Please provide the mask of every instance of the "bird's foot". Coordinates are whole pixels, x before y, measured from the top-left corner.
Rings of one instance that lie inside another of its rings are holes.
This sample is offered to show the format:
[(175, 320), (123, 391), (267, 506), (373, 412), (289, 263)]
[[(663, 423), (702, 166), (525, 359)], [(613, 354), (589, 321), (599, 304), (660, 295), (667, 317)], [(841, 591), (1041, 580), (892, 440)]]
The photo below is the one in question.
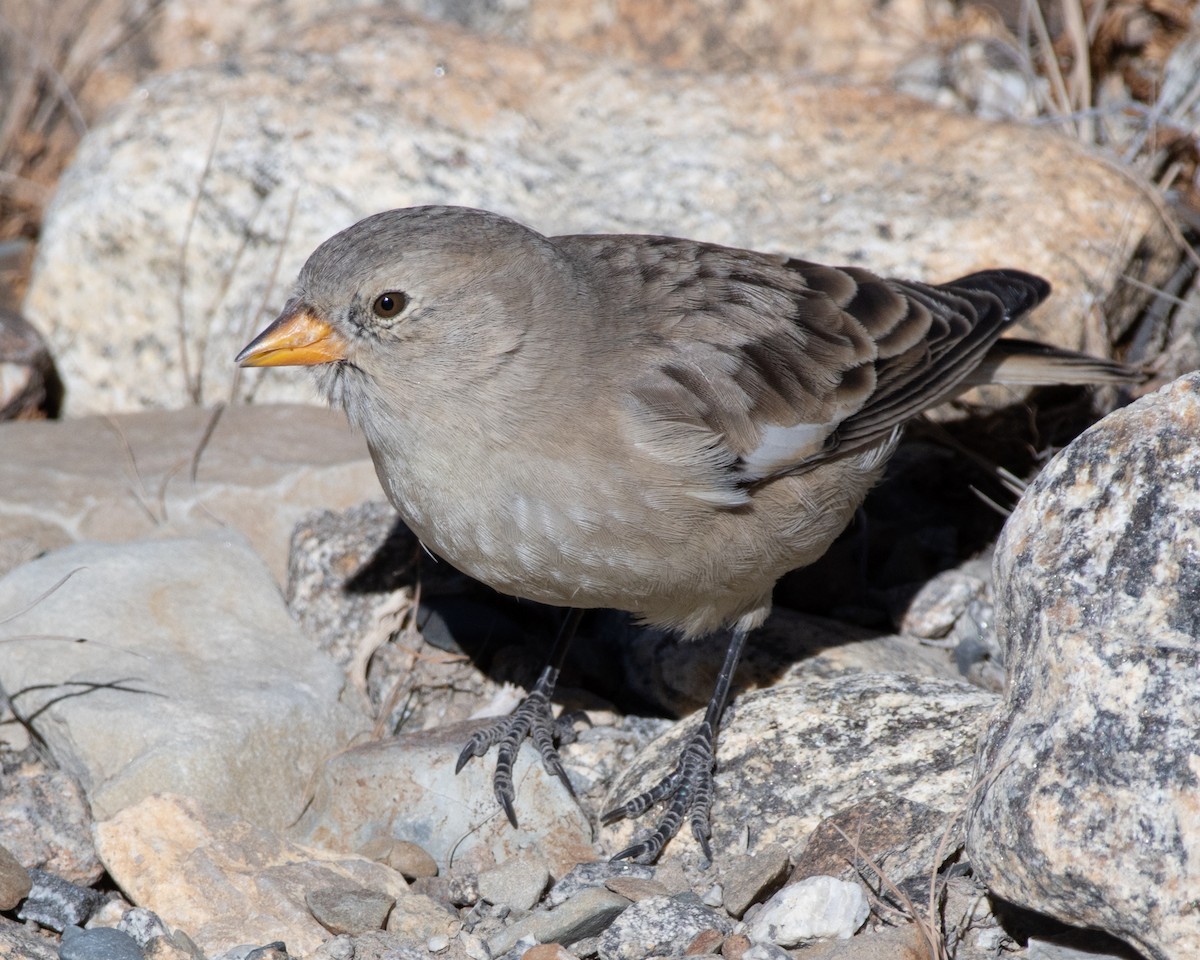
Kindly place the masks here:
[(483, 756), (493, 746), (498, 746), (496, 767), (493, 782), (494, 791), (512, 826), (518, 826), (514, 805), (513, 765), (521, 744), (527, 737), (532, 739), (540, 754), (544, 768), (559, 779), (574, 797), (574, 791), (559, 757), (557, 746), (572, 743), (576, 738), (575, 723), (586, 717), (579, 713), (565, 714), (557, 719), (553, 716), (550, 698), (558, 672), (548, 667), (528, 695), (512, 713), (477, 731), (471, 736), (458, 757), (455, 772), (459, 772), (471, 758)]
[(669, 798), (667, 809), (654, 830), (649, 836), (614, 855), (612, 861), (628, 859), (641, 863), (651, 863), (656, 859), (664, 846), (679, 830), (685, 815), (689, 817), (693, 834), (708, 861), (713, 861), (709, 843), (711, 805), (714, 792), (715, 733), (712, 725), (706, 720), (689, 739), (674, 770), (651, 789), (633, 798), (624, 804), (605, 813), (601, 818), (606, 825), (623, 818), (638, 817), (658, 801)]

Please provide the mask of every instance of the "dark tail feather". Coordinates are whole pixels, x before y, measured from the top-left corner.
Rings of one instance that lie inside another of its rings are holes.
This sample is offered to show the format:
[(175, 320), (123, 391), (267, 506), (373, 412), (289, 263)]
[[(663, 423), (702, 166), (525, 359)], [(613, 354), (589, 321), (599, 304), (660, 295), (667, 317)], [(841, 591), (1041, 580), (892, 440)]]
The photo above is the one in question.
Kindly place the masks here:
[(1007, 318), (1015, 318), (1031, 310), (1047, 298), (1052, 290), (1049, 282), (1036, 275), (1014, 269), (992, 269), (971, 274), (942, 285), (944, 289), (963, 293), (976, 292), (991, 294), (997, 297), (1003, 305)]
[(1137, 384), (1148, 380), (1148, 372), (1140, 368), (1032, 341), (1007, 338), (994, 342), (983, 360), (964, 382), (973, 385), (996, 383), (1015, 385), (1105, 384)]

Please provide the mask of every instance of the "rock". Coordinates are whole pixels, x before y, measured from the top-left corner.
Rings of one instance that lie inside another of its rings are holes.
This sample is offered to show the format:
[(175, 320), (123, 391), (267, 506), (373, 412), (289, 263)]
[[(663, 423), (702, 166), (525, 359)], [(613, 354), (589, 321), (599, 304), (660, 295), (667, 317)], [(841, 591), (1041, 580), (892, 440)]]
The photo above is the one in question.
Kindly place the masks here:
[(772, 943), (785, 947), (794, 947), (808, 940), (833, 938), (848, 939), (862, 926), (871, 911), (862, 884), (826, 877), (816, 876), (789, 884), (769, 899), (748, 921), (747, 932), (752, 940)]
[[(962, 847), (962, 823), (953, 815), (889, 792), (864, 799), (828, 817), (813, 831), (796, 860), (796, 866), (789, 879), (793, 883), (812, 876), (833, 876), (846, 881), (861, 880), (878, 893), (879, 900), (897, 910), (904, 910), (906, 905), (897, 902), (890, 888), (898, 886), (916, 905), (927, 906), (930, 876), (941, 871), (946, 861), (956, 858)], [(886, 884), (880, 876), (880, 872), (887, 876)]]
[(58, 416), (62, 401), (63, 387), (45, 341), (39, 332), (20, 314), (0, 306), (0, 421), (51, 418)]
[(307, 890), (304, 898), (315, 919), (335, 935), (343, 934), (358, 935), (383, 928), (396, 901), (394, 896), (348, 883), (340, 883)]
[(634, 877), (614, 877), (604, 882), (604, 887), (633, 902), (652, 897), (670, 896), (671, 892), (665, 885), (654, 879), (645, 879)]
[(24, 755), (0, 757), (0, 837), (19, 862), (39, 868), (67, 880), (89, 886), (100, 877), (102, 870), (91, 840), (91, 818), (82, 790), (71, 776), (37, 756), (35, 751), (27, 751)]
[(8, 911), (13, 909), (29, 894), (32, 887), (32, 880), (28, 871), (5, 846), (0, 845), (0, 911)]
[(386, 837), (374, 837), (357, 851), (360, 855), (387, 865), (402, 874), (408, 880), (437, 877), (438, 872), (437, 862), (420, 846), (410, 841)]
[(734, 924), (727, 917), (704, 906), (691, 897), (657, 897), (643, 900), (630, 906), (601, 933), (597, 946), (599, 960), (637, 960), (649, 956), (682, 956), (697, 937), (711, 930), (722, 937), (732, 932)]
[(143, 951), (136, 941), (126, 933), (117, 929), (103, 927), (85, 930), (69, 925), (63, 930), (62, 946), (58, 956), (63, 960), (144, 960)]
[(161, 919), (154, 912), (143, 907), (137, 907), (126, 910), (123, 914), (117, 928), (132, 937), (139, 946), (143, 948), (153, 939), (170, 937), (170, 932)]
[(1072, 925), (1099, 929), (1127, 941), (1152, 958), (1200, 957), (1200, 915), (1193, 906), (1200, 886), (1200, 824), (1195, 799), (1200, 769), (1194, 734), (1200, 726), (1200, 685), (1180, 679), (1200, 676), (1200, 566), (1196, 563), (1200, 526), (1196, 489), (1200, 458), (1195, 439), (1200, 423), (1200, 375), (1192, 374), (1103, 420), (1056, 456), (1026, 492), (1006, 525), (996, 555), (997, 626), (1011, 674), (1004, 704), (982, 743), (968, 834), (968, 858), (994, 894)]
[[(1000, 249), (1007, 263), (1047, 275), (1056, 286), (1055, 306), (1030, 322), (1037, 333), (1069, 346), (1107, 349), (1107, 334), (1094, 303), (1112, 276), (1131, 271), (1140, 284), (1157, 285), (1179, 258), (1155, 208), (1138, 187), (1081, 147), (1050, 131), (988, 123), (891, 94), (850, 88), (762, 70), (737, 75), (677, 73), (572, 51), (557, 44), (530, 46), (473, 35), (451, 27), (380, 17), (374, 9), (348, 7), (331, 21), (288, 30), (286, 45), (151, 80), (89, 130), (48, 209), (24, 310), (55, 348), (71, 415), (237, 398), (314, 398), (304, 372), (244, 376), (229, 361), (247, 338), (246, 319), (282, 302), (287, 283), (317, 243), (365, 214), (418, 202), (468, 202), (516, 215), (544, 232), (615, 231), (681, 234), (937, 280), (993, 264)], [(122, 303), (122, 338), (89, 320), (97, 303)], [(1136, 296), (1114, 301), (1105, 320), (1121, 332), (1141, 308)], [(381, 48), (411, 51), (406, 57), (378, 59)]]
[(99, 905), (103, 898), (100, 893), (92, 889), (83, 887), (35, 868), (29, 871), (32, 886), (16, 913), (19, 919), (36, 922), (42, 926), (60, 932), (70, 926), (81, 926), (89, 918)]
[[(155, 792), (176, 791), (269, 827), (291, 823), (303, 807), (312, 769), (371, 724), (364, 712), (340, 701), (343, 677), (334, 663), (307, 644), (287, 614), (267, 569), (239, 535), (231, 532), (189, 540), (144, 541), (121, 545), (77, 544), (15, 570), (0, 582), (0, 610), (17, 611), (52, 590), (30, 609), (0, 625), (5, 654), (0, 663), (0, 683), (14, 694), (14, 708), (29, 718), (59, 762), (84, 784), (94, 814), (103, 819)], [(62, 638), (86, 638), (86, 642), (63, 642)]]
[(207, 534), (232, 528), (245, 534), (281, 584), (286, 576), (289, 540), (298, 521), (317, 508), (342, 509), (381, 494), (363, 439), (352, 432), (342, 416), (314, 406), (229, 407), (219, 411), (198, 409), (45, 422), (0, 423), (0, 490), (0, 545), (29, 541), (34, 555), (79, 540), (122, 542), (141, 538)]
[(535, 847), (557, 875), (594, 855), (589, 822), (560, 781), (545, 772), (535, 750), (520, 750), (513, 773), (520, 826), (514, 829), (499, 811), (491, 784), (495, 759), (474, 760), (455, 775), (455, 761), (475, 724), (460, 724), (350, 748), (329, 759), (315, 785), (313, 798), (291, 834), (301, 842), (336, 850), (358, 851), (382, 840), (401, 838), (419, 842), (445, 873), (453, 861), (454, 871), (477, 872), (518, 857), (529, 847)]
[(749, 906), (759, 901), (763, 896), (772, 894), (785, 880), (789, 866), (789, 855), (787, 849), (781, 845), (769, 845), (755, 854), (736, 857), (722, 870), (723, 896), (723, 906), (733, 916), (740, 919)]
[(630, 905), (628, 900), (606, 889), (593, 887), (582, 890), (552, 909), (540, 909), (523, 917), (488, 939), (487, 946), (493, 957), (506, 952), (527, 936), (541, 943), (559, 943), (568, 947), (586, 938), (593, 937), (605, 930), (613, 920)]
[(57, 941), (40, 935), (35, 927), (28, 927), (15, 923), (0, 915), (0, 956), (4, 956), (7, 960), (58, 960), (59, 954)]
[[(934, 955), (918, 931), (915, 924), (907, 924), (900, 927), (886, 927), (878, 931), (865, 931), (847, 940), (840, 940), (820, 942), (803, 949), (800, 955), (807, 960), (927, 960)], [(974, 954), (960, 953), (955, 955), (956, 960), (984, 960), (998, 955), (994, 952)], [(751, 951), (745, 955), (745, 960), (756, 960)], [(756, 944), (754, 950), (773, 944)], [(789, 958), (791, 953), (783, 953)]]
[(515, 911), (528, 911), (537, 904), (549, 880), (550, 875), (546, 862), (539, 857), (526, 855), (499, 864), (489, 869), (481, 871), (478, 876), (478, 888), (481, 897), (489, 902), (506, 906)]
[(909, 601), (900, 619), (899, 628), (904, 633), (927, 639), (938, 639), (946, 637), (965, 613), (972, 602), (983, 597), (986, 590), (986, 581), (957, 570), (949, 570), (933, 578)]
[(452, 936), (458, 932), (462, 925), (456, 912), (446, 905), (426, 895), (415, 893), (407, 893), (397, 899), (396, 905), (388, 919), (386, 931), (408, 939), (426, 941), (435, 936)]
[[(877, 792), (886, 791), (919, 803), (955, 808), (964, 801), (971, 784), (971, 759), (997, 698), (966, 683), (898, 674), (848, 674), (839, 677), (807, 680), (736, 696), (726, 714), (719, 737), (715, 800), (711, 811), (713, 851), (736, 850), (748, 828), (752, 846), (779, 843), (790, 849), (808, 835), (823, 817)], [(685, 719), (648, 748), (612, 787), (604, 809), (610, 809), (659, 780), (676, 763), (678, 754), (697, 719)], [(603, 834), (604, 843), (613, 851), (627, 846), (646, 825), (622, 821)], [(701, 856), (689, 831), (683, 830), (669, 844), (675, 855)]]
[(552, 907), (560, 905), (583, 890), (604, 887), (614, 879), (634, 879), (646, 881), (653, 880), (659, 868), (625, 861), (595, 861), (576, 864), (553, 884), (545, 898), (545, 906)]
[(234, 816), (206, 812), (190, 799), (165, 794), (148, 798), (95, 825), (97, 848), (111, 876), (135, 902), (157, 913), (171, 928), (182, 927), (210, 957), (236, 943), (284, 941), (295, 955), (311, 952), (330, 935), (312, 916), (304, 897), (308, 890), (350, 883), (398, 898), (407, 891), (403, 877), (386, 867), (351, 855), (339, 856), (295, 845), (266, 830)]

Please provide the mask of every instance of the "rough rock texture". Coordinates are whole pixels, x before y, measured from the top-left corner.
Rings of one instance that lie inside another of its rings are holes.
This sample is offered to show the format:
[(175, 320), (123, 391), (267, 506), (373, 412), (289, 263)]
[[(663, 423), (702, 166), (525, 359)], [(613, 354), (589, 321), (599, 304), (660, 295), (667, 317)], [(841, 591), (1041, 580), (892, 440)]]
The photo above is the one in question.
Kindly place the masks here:
[(314, 917), (304, 899), (308, 890), (349, 882), (399, 899), (408, 889), (402, 877), (390, 868), (353, 856), (338, 856), (297, 846), (240, 818), (210, 813), (188, 799), (171, 795), (152, 796), (95, 826), (95, 836), (100, 855), (113, 878), (136, 902), (156, 912), (170, 927), (182, 927), (210, 957), (239, 943), (285, 941), (292, 956), (309, 953), (330, 936)]
[(141, 541), (122, 545), (75, 544), (17, 569), (0, 582), (0, 615), (21, 613), (0, 624), (0, 683), (64, 768), (80, 780), (96, 817), (106, 817), (152, 793), (171, 789), (269, 827), (291, 823), (304, 806), (309, 777), (320, 762), (370, 726), (358, 701), (339, 702), (344, 677), (334, 663), (306, 642), (287, 613), (270, 574), (239, 534), (229, 532), (190, 540)]
[(103, 870), (94, 851), (90, 831), (91, 818), (83, 792), (71, 776), (27, 751), (23, 756), (4, 757), (0, 765), (0, 835), (5, 845), (24, 866), (39, 868), (73, 882), (92, 884), (99, 878)]
[(233, 528), (244, 533), (281, 583), (287, 568), (289, 538), (296, 523), (313, 509), (341, 509), (382, 495), (364, 442), (338, 414), (313, 406), (262, 406), (207, 410), (195, 409), (49, 422), (0, 423), (0, 574), (39, 553), (78, 540), (117, 542), (152, 536), (179, 536)]
[(312, 800), (291, 834), (301, 842), (351, 853), (370, 849), (382, 839), (398, 838), (420, 843), (444, 872), (453, 867), (456, 872), (485, 869), (509, 860), (531, 845), (537, 848), (555, 876), (596, 855), (590, 843), (591, 828), (581, 809), (558, 780), (545, 772), (534, 749), (521, 749), (513, 772), (519, 828), (513, 829), (499, 808), (492, 787), (495, 754), (471, 761), (456, 776), (454, 762), (475, 725), (461, 724), (362, 745), (339, 753), (323, 767)]
[[(778, 842), (790, 847), (800, 843), (825, 816), (875, 793), (886, 791), (941, 809), (952, 809), (963, 802), (970, 785), (971, 759), (997, 698), (962, 682), (895, 674), (862, 674), (802, 681), (738, 696), (732, 703), (721, 728), (712, 821), (714, 851), (735, 849), (748, 829), (752, 846)], [(683, 740), (692, 730), (697, 717), (681, 722), (647, 748), (613, 786), (604, 809), (610, 809), (654, 783), (676, 764)], [(606, 847), (614, 851), (632, 842), (640, 823), (621, 822), (601, 835)], [(698, 849), (686, 828), (671, 842), (674, 852)]]
[[(165, 406), (248, 395), (259, 378), (236, 374), (230, 358), (282, 302), (293, 275), (317, 243), (365, 214), (392, 206), (444, 202), (482, 206), (517, 216), (544, 232), (616, 231), (684, 234), (937, 280), (1003, 262), (1044, 274), (1056, 285), (1056, 297), (1034, 319), (1038, 333), (1063, 344), (1106, 350), (1109, 340), (1094, 292), (1115, 272), (1154, 285), (1174, 259), (1156, 211), (1131, 183), (1066, 140), (1047, 131), (988, 123), (908, 99), (765, 72), (731, 75), (670, 72), (553, 47), (518, 46), (372, 9), (289, 34), (287, 48), (171, 74), (148, 84), (89, 132), (49, 208), (24, 309), (56, 349), (71, 414)], [(306, 374), (271, 371), (259, 395), (312, 398)], [(96, 318), (97, 304), (120, 304), (122, 337)], [(1107, 322), (1122, 329), (1133, 308), (1106, 305)]]
[(1156, 960), (1200, 957), (1200, 917), (1195, 898), (1200, 885), (1200, 682), (1200, 451), (1200, 375), (1192, 374), (1100, 422), (1058, 455), (1028, 490), (1006, 526), (997, 552), (996, 587), (999, 635), (1006, 646), (1011, 677), (1005, 703), (982, 746), (968, 845), (969, 859), (997, 895), (1075, 925), (1098, 928), (1127, 940)]

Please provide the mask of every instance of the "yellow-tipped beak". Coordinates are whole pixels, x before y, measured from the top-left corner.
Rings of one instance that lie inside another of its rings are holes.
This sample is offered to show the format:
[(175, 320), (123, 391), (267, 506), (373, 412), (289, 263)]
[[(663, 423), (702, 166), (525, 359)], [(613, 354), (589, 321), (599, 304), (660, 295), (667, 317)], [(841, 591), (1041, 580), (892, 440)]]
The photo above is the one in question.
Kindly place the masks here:
[(283, 313), (238, 354), (235, 362), (244, 367), (299, 365), (314, 365), (346, 359), (347, 341), (327, 323), (302, 304), (288, 304)]

